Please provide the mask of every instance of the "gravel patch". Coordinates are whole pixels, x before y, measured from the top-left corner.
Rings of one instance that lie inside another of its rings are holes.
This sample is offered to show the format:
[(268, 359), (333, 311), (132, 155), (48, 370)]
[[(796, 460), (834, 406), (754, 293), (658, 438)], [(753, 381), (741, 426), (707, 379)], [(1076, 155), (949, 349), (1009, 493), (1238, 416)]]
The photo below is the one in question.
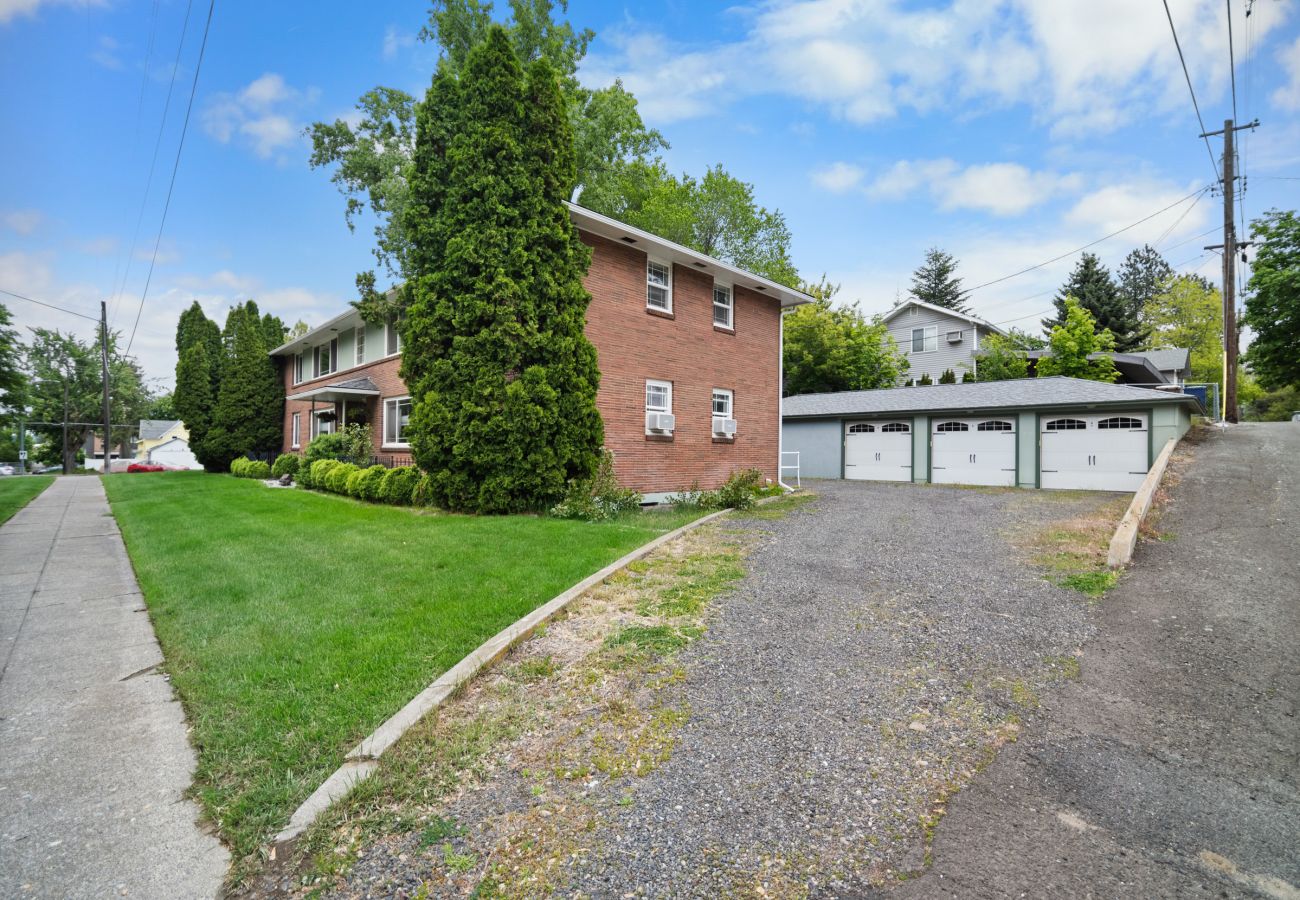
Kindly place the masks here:
[(716, 896), (722, 893), (832, 893), (896, 878), (924, 866), (928, 837), (949, 793), (961, 787), (1037, 706), (1037, 695), (1093, 631), (1080, 595), (1051, 585), (1012, 548), (1008, 535), (1095, 508), (1104, 497), (825, 482), (814, 505), (780, 520), (750, 524), (772, 532), (749, 558), (749, 575), (711, 620), (708, 635), (681, 657), (689, 676), (680, 689), (693, 714), (671, 759), (637, 786), (634, 804), (609, 821), (597, 851), (572, 864), (572, 891), (595, 896)]

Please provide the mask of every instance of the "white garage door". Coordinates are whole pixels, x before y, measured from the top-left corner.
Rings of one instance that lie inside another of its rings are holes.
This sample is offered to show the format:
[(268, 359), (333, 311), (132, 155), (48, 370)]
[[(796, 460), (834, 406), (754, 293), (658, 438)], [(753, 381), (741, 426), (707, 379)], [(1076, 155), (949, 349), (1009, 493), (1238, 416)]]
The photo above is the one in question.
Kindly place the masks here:
[(180, 469), (202, 469), (202, 465), (197, 460), (191, 450), (184, 446), (177, 445), (156, 448), (150, 452), (148, 461), (157, 464)]
[(932, 452), (931, 476), (934, 483), (999, 486), (1014, 486), (1016, 482), (1016, 432), (1013, 418), (935, 419), (931, 428)]
[(1066, 488), (1132, 492), (1139, 488), (1147, 473), (1149, 460), (1148, 420), (1145, 414), (1130, 413), (1119, 415), (1075, 415), (1044, 418), (1041, 424), (1041, 487), (1046, 488)]
[(894, 481), (912, 481), (912, 444), (911, 423), (906, 421), (882, 421), (867, 423), (854, 423), (847, 426), (844, 440), (845, 456), (845, 478), (855, 480)]

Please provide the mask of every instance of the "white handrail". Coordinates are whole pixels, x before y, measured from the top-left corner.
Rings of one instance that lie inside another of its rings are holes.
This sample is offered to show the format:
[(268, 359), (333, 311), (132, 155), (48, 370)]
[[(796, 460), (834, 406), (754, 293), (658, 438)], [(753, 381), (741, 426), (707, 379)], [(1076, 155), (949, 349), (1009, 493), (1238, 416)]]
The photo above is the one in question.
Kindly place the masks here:
[[(780, 466), (781, 474), (781, 480), (784, 480), (784, 473), (788, 470), (794, 470), (795, 476), (796, 486), (801, 487), (800, 455), (800, 451), (781, 451), (781, 462)], [(785, 461), (787, 457), (793, 457), (795, 461), (791, 465)]]

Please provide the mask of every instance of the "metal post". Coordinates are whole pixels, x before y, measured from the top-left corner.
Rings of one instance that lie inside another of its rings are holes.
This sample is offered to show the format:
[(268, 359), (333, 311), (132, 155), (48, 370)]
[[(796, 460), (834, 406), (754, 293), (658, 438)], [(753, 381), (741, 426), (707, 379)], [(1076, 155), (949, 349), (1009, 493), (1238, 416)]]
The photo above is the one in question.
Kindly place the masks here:
[(68, 430), (69, 426), (68, 419), (68, 396), (69, 390), (68, 381), (69, 373), (65, 368), (63, 385), (64, 391), (62, 437), (62, 456), (63, 474), (67, 475), (71, 474), (71, 463), (68, 443), (69, 437)]
[(25, 444), (25, 424), (23, 420), (19, 418), (17, 441), (19, 456), (19, 474), (26, 474), (27, 470)]
[(103, 394), (104, 460), (103, 475), (111, 474), (111, 424), (108, 344), (106, 301), (101, 301), (101, 354), (103, 389)]

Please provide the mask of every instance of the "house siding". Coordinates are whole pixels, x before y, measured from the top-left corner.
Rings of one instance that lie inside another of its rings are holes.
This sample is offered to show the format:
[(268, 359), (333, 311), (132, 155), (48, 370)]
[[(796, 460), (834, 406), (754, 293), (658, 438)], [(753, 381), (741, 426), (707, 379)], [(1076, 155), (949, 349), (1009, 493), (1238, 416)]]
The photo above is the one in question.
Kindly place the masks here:
[[(677, 264), (672, 271), (672, 317), (646, 312), (646, 252), (580, 231), (581, 238), (594, 252), (584, 284), (593, 297), (587, 312), (586, 334), (597, 350), (601, 378), (596, 403), (604, 421), (606, 447), (612, 451), (619, 483), (649, 495), (677, 492), (696, 485), (714, 489), (739, 469), (754, 468), (773, 481), (778, 478), (780, 319), (779, 301), (738, 285), (733, 287), (733, 330), (716, 329), (712, 320), (712, 276)], [(409, 451), (382, 446), (382, 400), (409, 393), (398, 375), (399, 358), (395, 356), (353, 367), (340, 339), (340, 371), (292, 385), (292, 355), (279, 358), (287, 395), (349, 379), (370, 377), (382, 395), (364, 402), (374, 433), (376, 455), (409, 455)], [(676, 428), (671, 438), (645, 435), (645, 383), (647, 379), (671, 381)], [(732, 441), (712, 436), (712, 389), (732, 390), (737, 433)], [(311, 401), (286, 401), (283, 448), (290, 451), (293, 412), (302, 414), (302, 447), (310, 438)], [(384, 327), (369, 326), (366, 339), (366, 356), (384, 350)]]
[(811, 420), (788, 420), (783, 426), (783, 448), (786, 452), (799, 451), (800, 478), (841, 478), (843, 469), (843, 423), (841, 419), (815, 419)]
[[(974, 371), (975, 337), (977, 326), (970, 322), (920, 307), (911, 307), (917, 311), (914, 316), (909, 308), (903, 310), (887, 323), (889, 332), (908, 360), (911, 368), (899, 382), (918, 378), (928, 373), (936, 384), (946, 369), (952, 369), (959, 380), (966, 371)], [(911, 329), (938, 326), (938, 346), (936, 351), (912, 353)], [(949, 345), (945, 336), (951, 331), (962, 331), (962, 343)], [(986, 329), (978, 329), (981, 342), (988, 333)]]

